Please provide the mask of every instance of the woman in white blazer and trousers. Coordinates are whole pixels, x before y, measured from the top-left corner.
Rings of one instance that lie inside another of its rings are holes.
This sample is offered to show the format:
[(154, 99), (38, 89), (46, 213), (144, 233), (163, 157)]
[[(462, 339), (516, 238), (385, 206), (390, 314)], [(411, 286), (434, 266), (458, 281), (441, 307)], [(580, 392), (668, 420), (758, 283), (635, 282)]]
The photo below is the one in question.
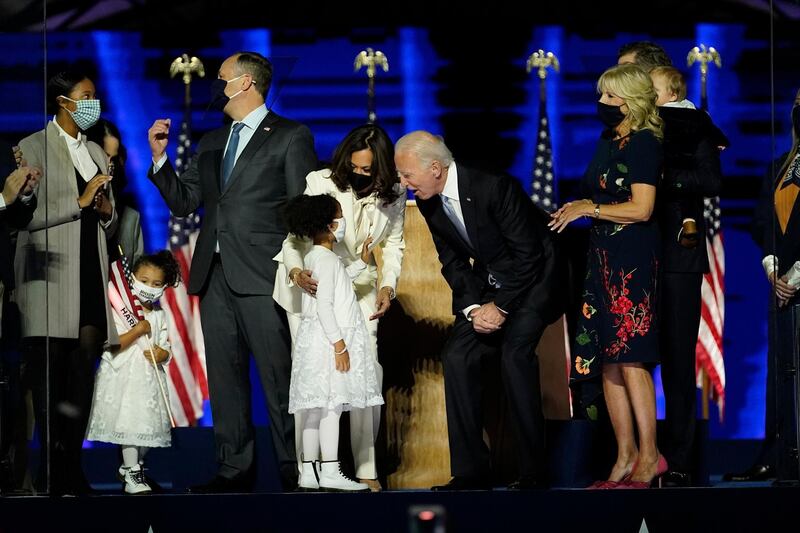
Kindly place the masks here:
[[(405, 246), (403, 235), (406, 196), (405, 190), (399, 183), (394, 163), (393, 146), (388, 136), (378, 125), (363, 125), (351, 131), (335, 150), (330, 168), (312, 172), (307, 176), (305, 195), (331, 194), (341, 205), (343, 218), (347, 221), (344, 242), (336, 243), (333, 250), (347, 266), (359, 258), (364, 241), (369, 237), (373, 238), (372, 247), (380, 246), (382, 250), (382, 266), (379, 278), (377, 266), (372, 263), (354, 282), (354, 288), (372, 339), (373, 353), (377, 360), (377, 341), (378, 319), (385, 314), (394, 298)], [(286, 311), (293, 339), (300, 321), (302, 291), (315, 292), (316, 283), (304, 268), (302, 259), (312, 247), (311, 241), (289, 234), (275, 260), (279, 262), (275, 285), (274, 298)], [(351, 440), (357, 479), (370, 485), (372, 490), (380, 490), (376, 466), (374, 445), (380, 422), (380, 405), (362, 410), (355, 409), (350, 412)], [(382, 378), (381, 366), (377, 365), (380, 382)], [(295, 442), (302, 443), (302, 437), (298, 434)], [(296, 421), (295, 428), (302, 428), (302, 423)]]

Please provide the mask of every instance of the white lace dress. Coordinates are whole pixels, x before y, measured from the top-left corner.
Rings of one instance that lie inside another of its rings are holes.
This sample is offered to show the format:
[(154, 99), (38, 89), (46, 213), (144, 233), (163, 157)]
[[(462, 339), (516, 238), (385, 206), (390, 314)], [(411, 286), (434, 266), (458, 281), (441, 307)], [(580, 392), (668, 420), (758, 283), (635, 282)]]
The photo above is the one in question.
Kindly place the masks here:
[[(167, 447), (171, 446), (170, 421), (156, 376), (157, 371), (166, 391), (167, 382), (163, 364), (156, 370), (143, 354), (147, 347), (144, 337), (140, 337), (133, 345), (115, 355), (107, 351), (103, 353), (96, 377), (92, 409), (87, 434), (87, 440), (108, 442), (123, 445), (153, 447)], [(145, 318), (150, 322), (153, 344), (169, 351), (166, 316), (163, 310), (155, 309), (149, 312), (145, 310)], [(123, 333), (127, 330), (122, 321), (113, 313), (118, 333)]]
[[(384, 404), (377, 376), (376, 357), (370, 352), (373, 348), (365, 322), (351, 282), (367, 266), (360, 260), (346, 268), (335, 253), (321, 246), (315, 246), (304, 258), (304, 265), (318, 282), (316, 298), (304, 293), (302, 297), (302, 320), (299, 326), (293, 348), (289, 404), (289, 413), (315, 408), (333, 408), (341, 406), (345, 410)], [(344, 338), (350, 360), (350, 370), (345, 372), (336, 371), (333, 343)]]

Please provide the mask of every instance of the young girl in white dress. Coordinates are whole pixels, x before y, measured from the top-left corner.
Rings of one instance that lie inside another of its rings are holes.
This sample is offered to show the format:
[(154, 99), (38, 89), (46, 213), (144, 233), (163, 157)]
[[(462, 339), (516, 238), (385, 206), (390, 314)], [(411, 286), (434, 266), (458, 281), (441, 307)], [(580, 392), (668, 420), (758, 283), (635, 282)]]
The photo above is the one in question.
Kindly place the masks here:
[[(139, 298), (146, 317), (129, 330), (121, 318), (114, 312), (114, 318), (121, 344), (117, 350), (104, 352), (97, 372), (92, 409), (87, 436), (88, 440), (115, 443), (121, 446), (123, 462), (118, 471), (118, 477), (123, 481), (125, 494), (143, 494), (153, 491), (143, 475), (143, 459), (148, 449), (156, 447), (169, 447), (171, 443), (170, 429), (171, 425), (158, 380), (166, 388), (166, 377), (163, 365), (169, 363), (170, 353), (165, 312), (153, 305), (163, 294), (166, 287), (177, 285), (180, 279), (180, 267), (170, 252), (162, 251), (152, 255), (142, 256), (134, 264), (131, 291)], [(156, 366), (154, 367), (146, 336), (152, 341)]]
[(318, 282), (315, 296), (302, 294), (302, 319), (293, 349), (289, 404), (289, 412), (296, 415), (296, 422), (302, 426), (302, 459), (298, 490), (349, 491), (369, 491), (369, 486), (355, 481), (342, 474), (338, 458), (339, 424), (341, 412), (383, 404), (376, 368), (368, 331), (353, 288), (352, 282), (371, 260), (371, 237), (364, 243), (360, 260), (346, 267), (332, 250), (333, 244), (344, 239), (345, 223), (338, 200), (328, 195), (307, 196), (302, 195), (289, 202), (286, 212), (289, 231), (300, 237), (313, 238), (314, 248), (304, 257), (304, 266)]

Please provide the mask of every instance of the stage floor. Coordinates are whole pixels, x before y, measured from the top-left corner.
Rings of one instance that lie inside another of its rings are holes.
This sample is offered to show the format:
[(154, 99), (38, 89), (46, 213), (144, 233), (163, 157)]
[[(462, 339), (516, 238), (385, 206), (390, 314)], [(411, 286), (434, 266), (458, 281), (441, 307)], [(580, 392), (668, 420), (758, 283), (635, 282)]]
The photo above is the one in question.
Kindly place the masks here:
[[(515, 492), (504, 490), (439, 493), (428, 491), (394, 491), (375, 494), (280, 493), (213, 495), (164, 494), (143, 496), (127, 496), (111, 493), (87, 497), (0, 497), (0, 531), (135, 531), (139, 532), (206, 531), (234, 532), (245, 531), (373, 531), (377, 532), (452, 531), (632, 532), (746, 532), (797, 531), (795, 507), (800, 501), (800, 487), (776, 487), (765, 484), (722, 484), (709, 488), (592, 491), (573, 489)], [(447, 529), (435, 529), (436, 524), (444, 525)], [(433, 518), (427, 521), (420, 520), (420, 516)]]

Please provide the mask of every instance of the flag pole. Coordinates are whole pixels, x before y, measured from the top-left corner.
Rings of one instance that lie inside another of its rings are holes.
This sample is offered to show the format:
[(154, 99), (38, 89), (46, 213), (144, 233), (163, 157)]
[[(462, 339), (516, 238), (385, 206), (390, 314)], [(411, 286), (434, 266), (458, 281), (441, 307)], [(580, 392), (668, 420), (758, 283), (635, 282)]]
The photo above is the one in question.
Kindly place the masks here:
[[(692, 67), (695, 62), (699, 65), (701, 77), (701, 109), (707, 111), (708, 107), (707, 80), (708, 80), (708, 64), (713, 63), (719, 68), (721, 68), (721, 57), (718, 51), (713, 47), (706, 47), (703, 43), (692, 48), (687, 55), (687, 66)], [(711, 393), (711, 381), (710, 377), (705, 369), (701, 368), (700, 372), (701, 376), (701, 388), (702, 392), (701, 409), (701, 415), (703, 420), (709, 420), (709, 400)]]
[(375, 123), (377, 119), (375, 99), (375, 76), (377, 71), (377, 67), (381, 67), (385, 73), (389, 71), (389, 65), (387, 56), (380, 51), (375, 51), (371, 48), (367, 48), (359, 53), (354, 60), (354, 68), (356, 72), (360, 71), (365, 66), (368, 79), (368, 88), (367, 92), (368, 98), (367, 121), (371, 124)]
[(547, 115), (546, 98), (546, 80), (550, 67), (556, 72), (560, 72), (560, 64), (558, 58), (551, 52), (545, 52), (541, 48), (528, 57), (526, 67), (527, 72), (531, 73), (535, 68), (540, 81), (539, 92), (540, 92), (539, 107), (538, 128), (534, 143), (535, 149), (534, 166), (531, 181), (531, 199), (536, 206), (549, 213), (554, 212), (557, 206), (556, 184), (553, 166), (552, 145), (550, 136), (549, 119)]

